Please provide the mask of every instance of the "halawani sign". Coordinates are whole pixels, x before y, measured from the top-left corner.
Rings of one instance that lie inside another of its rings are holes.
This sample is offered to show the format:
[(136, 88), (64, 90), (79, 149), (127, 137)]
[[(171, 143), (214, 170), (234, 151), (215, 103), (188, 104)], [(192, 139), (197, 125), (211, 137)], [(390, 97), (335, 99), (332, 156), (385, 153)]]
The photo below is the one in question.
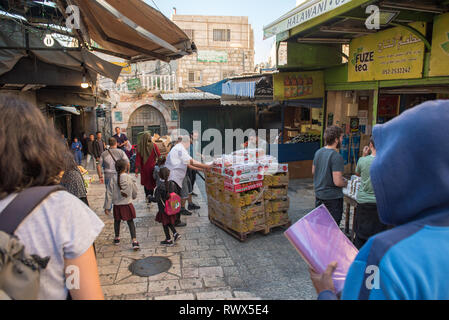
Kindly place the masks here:
[(324, 97), (324, 75), (322, 71), (315, 71), (313, 72), (282, 72), (273, 75), (274, 89), (274, 100), (279, 101), (303, 99), (321, 98)]
[(429, 76), (449, 76), (449, 13), (443, 15), (437, 16), (434, 21), (433, 35), (431, 52)]
[(274, 23), (264, 28), (264, 39), (269, 38), (277, 34), (284, 32), (302, 24), (319, 16), (323, 14), (331, 11), (343, 5), (351, 2), (353, 0), (322, 0), (320, 1), (315, 1), (308, 7), (301, 10), (297, 12), (293, 12), (290, 16), (276, 23)]
[[(348, 80), (351, 82), (381, 80), (408, 79), (413, 78), (421, 78), (423, 71), (425, 47), (423, 41), (411, 32), (404, 28), (396, 27), (375, 34), (353, 39), (350, 44), (350, 55), (348, 71)], [(422, 22), (416, 22), (409, 25), (425, 35), (426, 23)]]

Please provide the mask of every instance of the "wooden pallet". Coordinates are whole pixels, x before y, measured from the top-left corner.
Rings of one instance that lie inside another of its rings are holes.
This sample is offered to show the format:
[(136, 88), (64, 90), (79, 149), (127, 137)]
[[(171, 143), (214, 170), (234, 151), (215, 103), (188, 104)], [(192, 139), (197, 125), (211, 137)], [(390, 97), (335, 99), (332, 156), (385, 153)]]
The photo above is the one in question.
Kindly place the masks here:
[(269, 226), (262, 226), (260, 227), (244, 233), (233, 230), (222, 223), (210, 217), (209, 218), (210, 222), (221, 229), (229, 234), (234, 237), (241, 242), (245, 242), (247, 239), (249, 235), (254, 234), (260, 232), (265, 235), (267, 235), (275, 228), (282, 227), (286, 228), (290, 227), (291, 223), (292, 222), (289, 222), (285, 224), (281, 224), (268, 227)]
[(270, 226), (271, 227), (266, 226), (265, 234), (267, 234), (271, 233), (273, 229), (278, 228), (282, 228), (287, 229), (291, 226), (291, 222), (289, 220), (289, 222), (281, 224)]

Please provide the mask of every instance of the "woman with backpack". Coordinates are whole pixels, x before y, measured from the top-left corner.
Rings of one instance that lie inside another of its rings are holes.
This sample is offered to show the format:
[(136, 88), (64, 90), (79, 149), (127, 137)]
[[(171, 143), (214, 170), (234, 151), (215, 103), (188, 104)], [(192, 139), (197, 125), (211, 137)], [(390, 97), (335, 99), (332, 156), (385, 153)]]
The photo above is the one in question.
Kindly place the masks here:
[[(97, 264), (94, 253), (93, 244), (105, 225), (94, 212), (76, 197), (58, 186), (59, 177), (64, 168), (64, 155), (67, 150), (53, 126), (49, 124), (37, 107), (16, 98), (8, 97), (0, 97), (0, 234), (4, 240), (10, 235), (11, 241), (20, 242), (31, 259), (20, 267), (22, 274), (39, 271), (39, 279), (30, 287), (26, 281), (12, 281), (10, 286), (2, 287), (4, 282), (0, 283), (0, 290), (13, 299), (65, 300), (70, 295), (73, 300), (104, 300), (99, 278)], [(5, 277), (3, 273), (9, 271), (3, 265), (0, 269), (0, 279), (14, 279), (15, 274), (10, 272)], [(11, 255), (5, 261), (17, 263), (22, 261)], [(38, 270), (29, 265), (32, 260), (34, 265), (39, 265)], [(14, 287), (20, 283), (21, 287)]]
[(156, 163), (157, 159), (161, 156), (157, 145), (153, 143), (151, 134), (149, 132), (145, 132), (141, 137), (138, 146), (135, 166), (136, 164), (136, 176), (141, 172), (141, 183), (144, 187), (145, 193), (147, 199), (147, 203), (151, 202), (156, 184), (153, 177), (153, 173)]
[(136, 236), (136, 229), (134, 221), (136, 218), (136, 212), (132, 203), (137, 197), (137, 187), (136, 183), (131, 176), (126, 173), (128, 166), (128, 162), (122, 159), (116, 162), (116, 167), (117, 175), (110, 180), (107, 186), (104, 208), (106, 216), (111, 214), (110, 209), (113, 204), (114, 229), (115, 233), (114, 245), (120, 245), (120, 229), (121, 221), (126, 221), (130, 231), (132, 242), (132, 248), (136, 251), (140, 249), (140, 246)]
[[(181, 236), (177, 232), (174, 225), (176, 221), (176, 214), (172, 215), (168, 215), (167, 205), (170, 204), (166, 202), (170, 197), (170, 184), (169, 180), (170, 171), (166, 167), (162, 167), (159, 172), (159, 179), (158, 186), (155, 192), (155, 196), (158, 207), (158, 212), (155, 220), (163, 225), (163, 227), (166, 238), (165, 240), (161, 242), (161, 245), (172, 246), (179, 240)], [(172, 231), (173, 235), (173, 239), (171, 239), (170, 230)], [(179, 204), (179, 210), (180, 208), (180, 202)], [(180, 199), (178, 195), (179, 201)]]

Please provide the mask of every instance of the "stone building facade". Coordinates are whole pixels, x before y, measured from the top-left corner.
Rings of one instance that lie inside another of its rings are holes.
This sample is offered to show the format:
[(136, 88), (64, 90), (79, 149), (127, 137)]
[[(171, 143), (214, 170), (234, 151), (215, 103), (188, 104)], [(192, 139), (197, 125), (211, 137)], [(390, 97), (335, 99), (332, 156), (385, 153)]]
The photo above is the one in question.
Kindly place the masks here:
[(175, 13), (172, 17), (173, 22), (179, 26), (194, 42), (198, 48), (198, 52), (178, 60), (177, 72), (178, 88), (187, 89), (199, 86), (211, 84), (232, 76), (254, 72), (254, 35), (253, 30), (248, 21), (248, 17), (218, 16), (179, 15)]

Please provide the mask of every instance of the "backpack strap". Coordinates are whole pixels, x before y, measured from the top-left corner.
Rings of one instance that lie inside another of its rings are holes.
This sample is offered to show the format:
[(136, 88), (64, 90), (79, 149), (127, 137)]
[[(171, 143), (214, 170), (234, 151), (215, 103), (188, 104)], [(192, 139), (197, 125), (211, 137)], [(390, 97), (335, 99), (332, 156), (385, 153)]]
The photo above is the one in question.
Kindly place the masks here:
[(112, 151), (111, 153), (110, 149), (107, 150), (108, 152), (111, 156), (115, 164), (117, 162), (113, 155), (112, 156)]
[(14, 199), (0, 214), (0, 230), (12, 235), (18, 227), (33, 210), (44, 200), (51, 194), (57, 191), (65, 190), (63, 187), (58, 185), (59, 186), (35, 187), (27, 189), (18, 194)]

